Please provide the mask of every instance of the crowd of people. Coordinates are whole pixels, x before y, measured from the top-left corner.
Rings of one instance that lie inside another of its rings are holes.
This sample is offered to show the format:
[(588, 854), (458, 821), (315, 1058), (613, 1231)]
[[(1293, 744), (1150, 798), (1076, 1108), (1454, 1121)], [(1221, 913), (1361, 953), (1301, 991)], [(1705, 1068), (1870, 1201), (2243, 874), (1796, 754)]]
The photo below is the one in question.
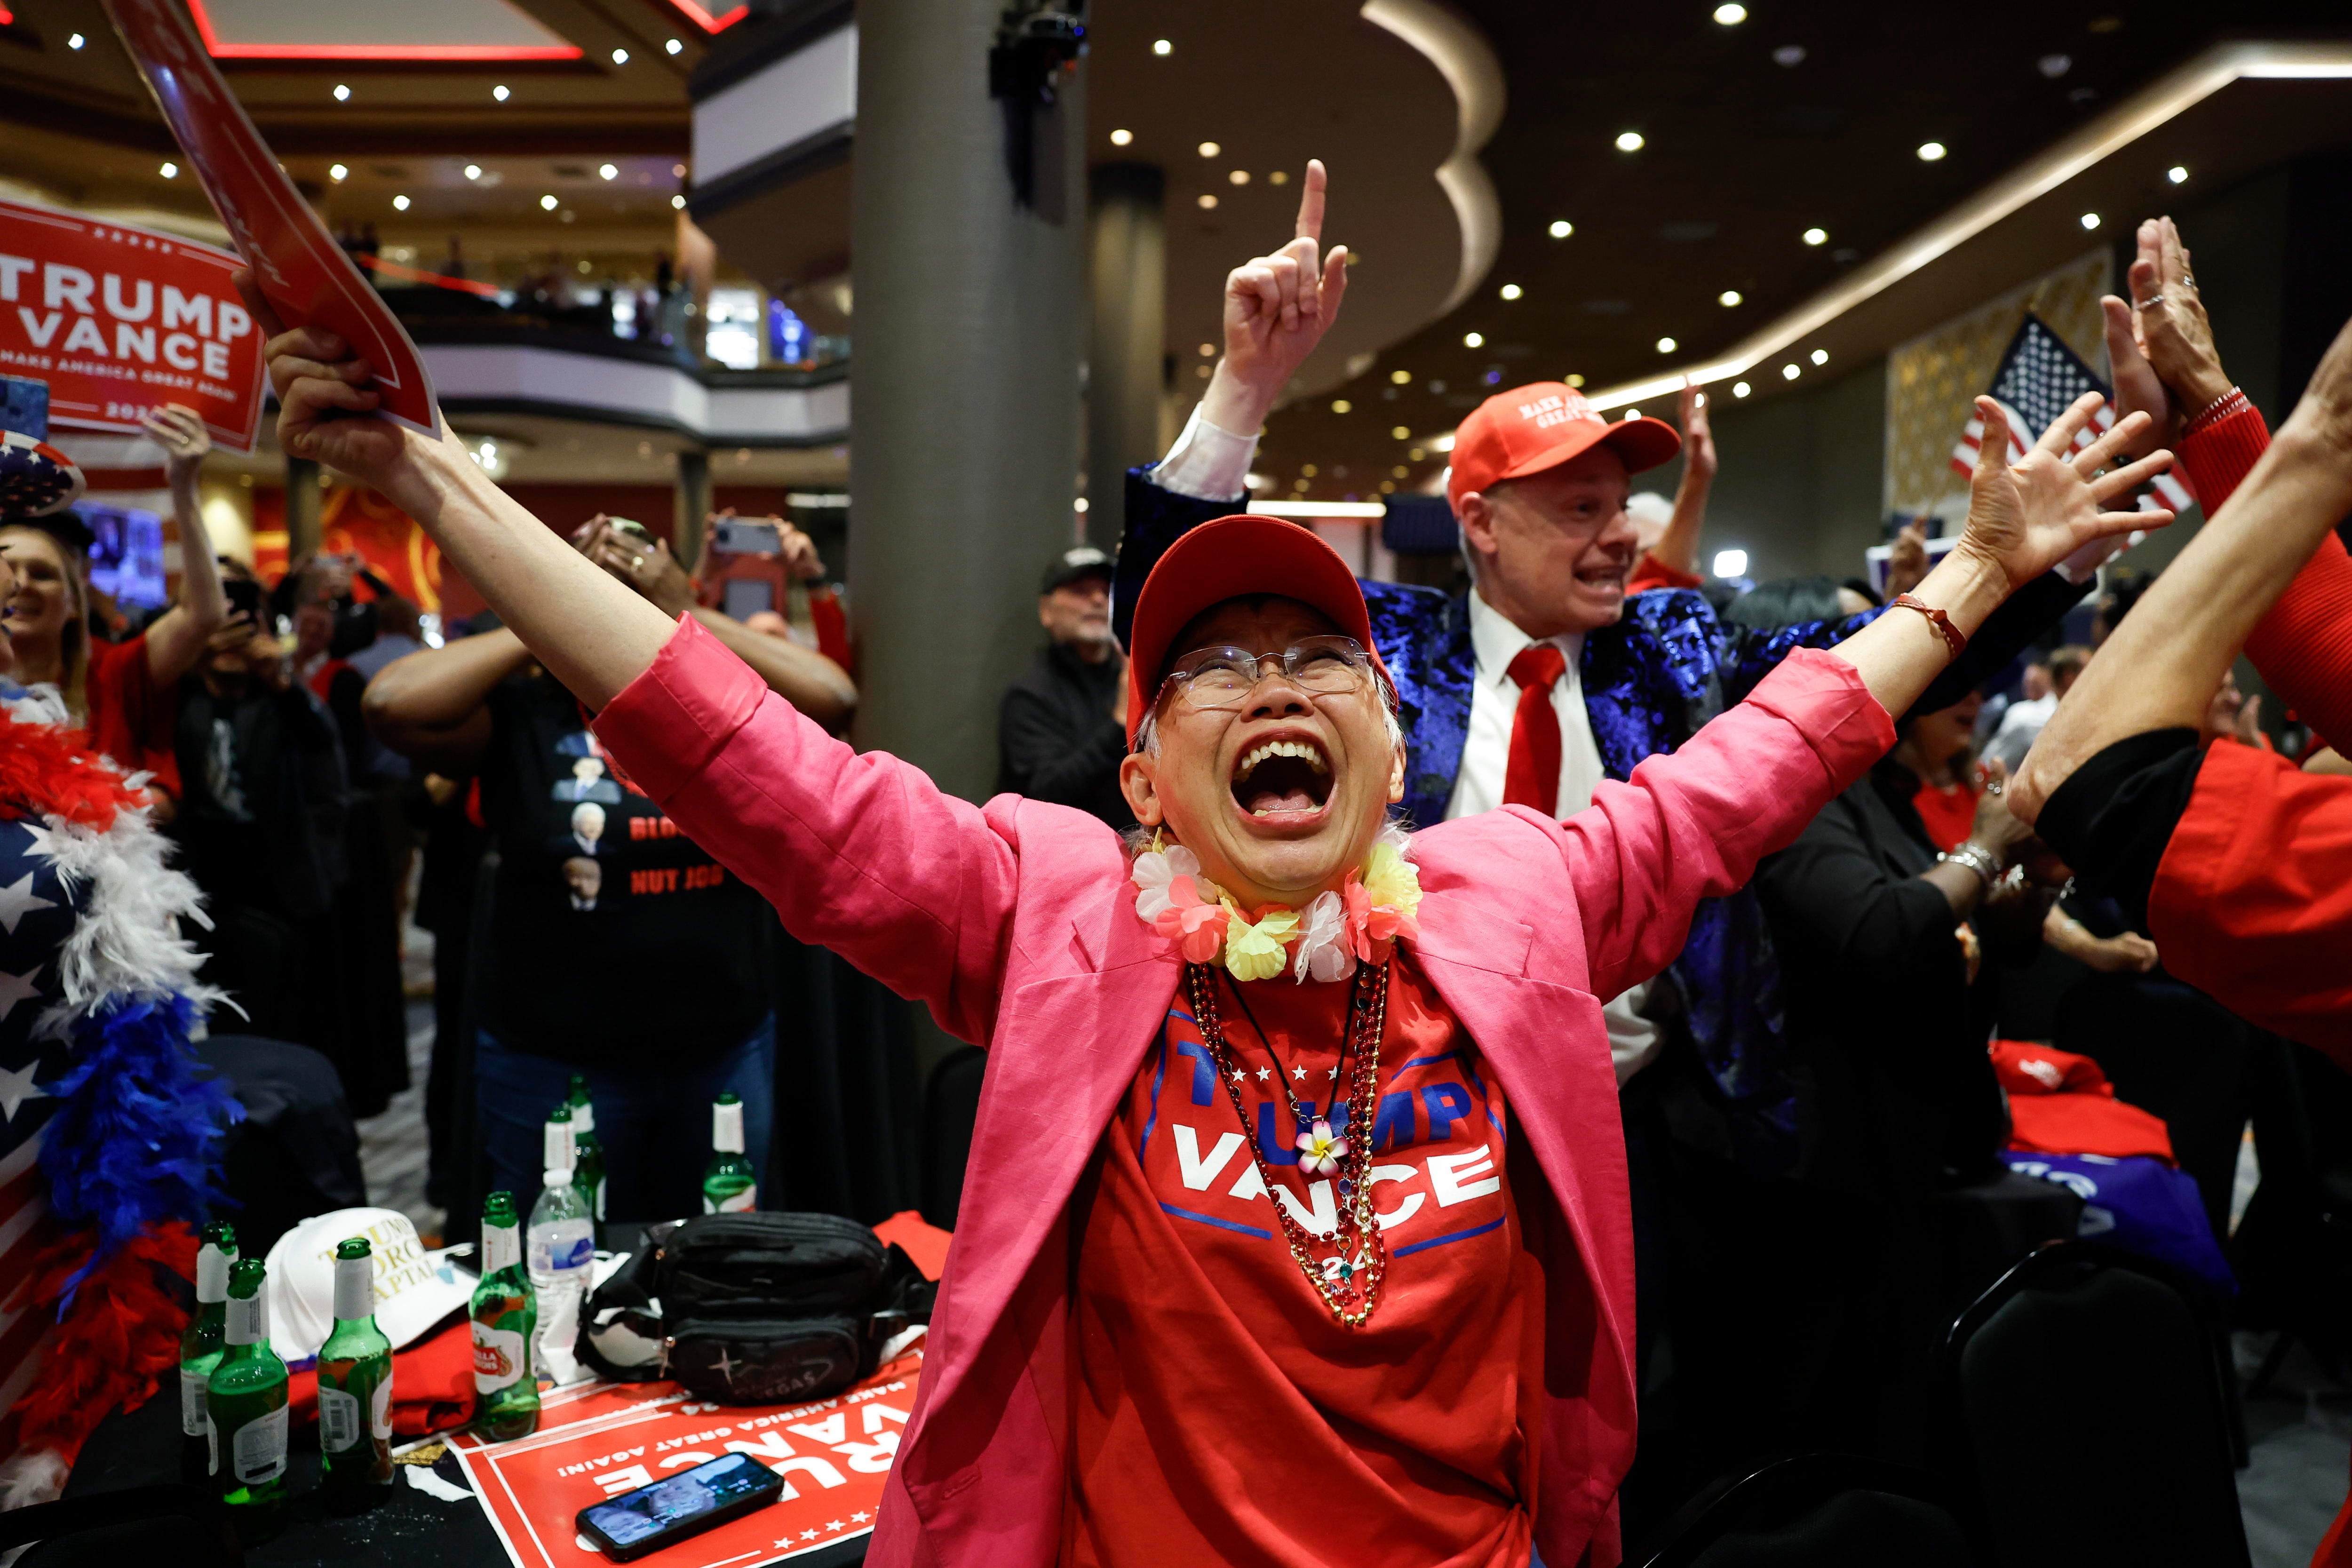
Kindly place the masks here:
[[(1446, 479), (1466, 589), (1359, 581), (1310, 531), (1244, 510), (1260, 428), (1344, 304), (1347, 255), (1321, 244), (1324, 173), (1310, 164), (1295, 238), (1227, 279), (1223, 355), (1171, 450), (1129, 476), (1121, 549), (1068, 548), (1044, 564), (1036, 662), (1003, 697), (999, 799), (981, 808), (841, 740), (859, 700), (847, 657), (774, 614), (727, 615), (716, 563), (601, 514), (567, 539), (540, 524), (448, 443), (372, 419), (367, 367), (320, 330), (267, 322), (284, 447), (372, 485), (424, 525), (493, 610), (427, 647), (414, 606), (352, 559), (308, 558), (272, 585), (212, 552), (194, 498), (202, 426), (160, 414), (185, 564), (176, 604), (136, 629), (91, 601), (69, 524), (0, 530), (16, 679), (51, 684), (100, 751), (138, 770), (209, 909), (205, 972), (259, 1032), (325, 1053), (361, 1116), (406, 1083), (398, 943), (407, 914), (439, 939), (435, 1163), (535, 1189), (544, 1112), (584, 1076), (616, 1215), (692, 1212), (717, 1096), (736, 1095), (755, 1167), (794, 1134), (779, 1116), (772, 926), (829, 949), (992, 1053), (920, 1408), (900, 1447), (873, 1562), (921, 1562), (920, 1531), (984, 1533), (1024, 1561), (1276, 1563), (1338, 1533), (1367, 1562), (1605, 1563), (1713, 1479), (1786, 1452), (1926, 1453), (1936, 1331), (2010, 1261), (1958, 1214), (2015, 1188), (2011, 1071), (2081, 1058), (2164, 1122), (2203, 1237), (2171, 1263), (2194, 1275), (2220, 1259), (2255, 1053), (2318, 1048), (2352, 1066), (2352, 796), (2327, 743), (2352, 731), (2352, 569), (2333, 530), (2352, 505), (2352, 335), (2336, 342), (2276, 438), (2226, 374), (2177, 231), (2143, 224), (2126, 297), (2105, 301), (2117, 419), (2077, 453), (2087, 397), (2012, 463), (1993, 402), (1959, 542), (1933, 565), (1916, 528), (1897, 538), (1891, 581), (1789, 579), (1731, 595), (1696, 572), (1717, 457), (1703, 389), (1685, 390), (1678, 421), (1606, 417), (1562, 383), (1499, 392), (1461, 423)], [(2115, 566), (2139, 487), (2177, 465), (2210, 521), (2152, 582)], [(2242, 650), (2298, 721), (2284, 750), (2230, 676)], [(1632, 477), (1682, 455), (1680, 489), (1635, 519)], [(824, 576), (806, 537), (774, 519), (773, 552), (796, 581)]]

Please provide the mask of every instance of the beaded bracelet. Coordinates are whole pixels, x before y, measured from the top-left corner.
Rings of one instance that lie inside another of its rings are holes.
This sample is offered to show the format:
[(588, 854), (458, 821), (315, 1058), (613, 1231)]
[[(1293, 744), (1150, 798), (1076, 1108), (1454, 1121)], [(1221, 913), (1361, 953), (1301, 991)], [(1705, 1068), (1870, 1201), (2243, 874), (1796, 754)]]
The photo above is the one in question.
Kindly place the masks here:
[(2227, 391), (2211, 401), (2189, 420), (2182, 429), (2183, 439), (2252, 406), (2251, 403), (2239, 386), (2233, 384)]
[(1968, 645), (1968, 637), (1952, 625), (1948, 615), (1943, 609), (1932, 606), (1906, 593), (1889, 599), (1887, 608), (1898, 607), (1915, 610), (1927, 616), (1934, 628), (1946, 642), (1953, 658), (1957, 658)]
[(2002, 869), (1999, 859), (1990, 849), (1970, 841), (1963, 843), (1951, 851), (1937, 853), (1938, 863), (1961, 864), (1975, 874), (1989, 890), (2002, 878)]

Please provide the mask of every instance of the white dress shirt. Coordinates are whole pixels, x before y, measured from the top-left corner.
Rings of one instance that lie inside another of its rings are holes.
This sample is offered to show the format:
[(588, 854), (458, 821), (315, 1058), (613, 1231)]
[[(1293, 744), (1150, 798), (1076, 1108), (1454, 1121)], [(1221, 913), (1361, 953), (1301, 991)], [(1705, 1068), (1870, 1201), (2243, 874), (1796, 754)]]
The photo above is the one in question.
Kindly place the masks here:
[[(1474, 589), (1468, 601), (1475, 668), (1473, 700), (1461, 764), (1445, 815), (1449, 820), (1502, 805), (1511, 733), (1520, 689), (1508, 674), (1510, 661), (1536, 640), (1489, 606)], [(1199, 500), (1231, 501), (1243, 497), (1257, 438), (1227, 431), (1202, 418), (1197, 404), (1185, 428), (1151, 477), (1164, 489)], [(1551, 691), (1561, 736), (1561, 770), (1555, 816), (1563, 818), (1590, 806), (1594, 790), (1605, 774), (1580, 686), (1581, 634), (1564, 634), (1550, 639), (1564, 653), (1567, 668)], [(1642, 1013), (1651, 987), (1646, 982), (1609, 1001), (1603, 1008), (1618, 1081), (1621, 1085), (1656, 1057), (1663, 1042), (1659, 1029)]]

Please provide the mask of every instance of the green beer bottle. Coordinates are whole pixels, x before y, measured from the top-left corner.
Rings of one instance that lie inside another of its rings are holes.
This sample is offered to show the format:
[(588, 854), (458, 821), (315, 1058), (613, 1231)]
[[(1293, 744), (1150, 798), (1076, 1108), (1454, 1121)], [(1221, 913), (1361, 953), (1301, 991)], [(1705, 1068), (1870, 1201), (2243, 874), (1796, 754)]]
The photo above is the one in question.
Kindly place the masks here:
[(601, 1144), (595, 1134), (594, 1110), (583, 1074), (571, 1076), (569, 1100), (574, 1142), (573, 1184), (588, 1209), (592, 1219), (600, 1224), (605, 1219), (605, 1168)]
[(196, 1263), (195, 1286), (197, 1306), (182, 1338), (180, 1363), (181, 1416), (183, 1435), (183, 1479), (201, 1483), (211, 1470), (206, 1410), (208, 1379), (224, 1354), (226, 1307), (230, 1266), (237, 1255), (234, 1229), (226, 1221), (212, 1221), (203, 1226)]
[(289, 1428), (287, 1369), (269, 1343), (267, 1269), (262, 1259), (243, 1257), (230, 1268), (225, 1314), (225, 1349), (208, 1380), (206, 1399), (212, 1476), (224, 1501), (257, 1526), (274, 1520), (285, 1495)]
[(318, 1393), (323, 1485), (329, 1492), (348, 1504), (374, 1500), (393, 1481), (391, 1449), (394, 1370), (390, 1342), (374, 1322), (374, 1267), (369, 1241), (354, 1237), (338, 1244), (334, 1277), (333, 1329), (317, 1356)]
[(471, 1300), (475, 1378), (478, 1399), (477, 1430), (492, 1441), (508, 1441), (535, 1432), (540, 1419), (540, 1394), (530, 1369), (530, 1343), (537, 1318), (535, 1299), (524, 1265), (520, 1226), (511, 1193), (498, 1190), (487, 1195), (482, 1220), (482, 1275)]
[(703, 1180), (704, 1213), (747, 1212), (757, 1208), (756, 1175), (753, 1167), (744, 1155), (743, 1108), (732, 1091), (722, 1091), (713, 1104), (713, 1153)]

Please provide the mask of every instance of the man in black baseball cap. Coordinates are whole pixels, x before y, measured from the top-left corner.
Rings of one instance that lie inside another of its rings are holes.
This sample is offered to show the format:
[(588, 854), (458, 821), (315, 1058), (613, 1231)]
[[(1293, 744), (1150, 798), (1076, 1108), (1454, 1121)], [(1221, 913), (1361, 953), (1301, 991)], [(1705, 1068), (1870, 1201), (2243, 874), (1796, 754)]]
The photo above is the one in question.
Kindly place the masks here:
[(1047, 564), (1040, 581), (1039, 620), (1053, 640), (1004, 697), (1000, 714), (1000, 789), (1085, 810), (1122, 830), (1134, 821), (1118, 785), (1118, 769), (1126, 751), (1124, 662), (1112, 634), (1108, 594), (1114, 562), (1106, 552), (1082, 544), (1057, 553)]

